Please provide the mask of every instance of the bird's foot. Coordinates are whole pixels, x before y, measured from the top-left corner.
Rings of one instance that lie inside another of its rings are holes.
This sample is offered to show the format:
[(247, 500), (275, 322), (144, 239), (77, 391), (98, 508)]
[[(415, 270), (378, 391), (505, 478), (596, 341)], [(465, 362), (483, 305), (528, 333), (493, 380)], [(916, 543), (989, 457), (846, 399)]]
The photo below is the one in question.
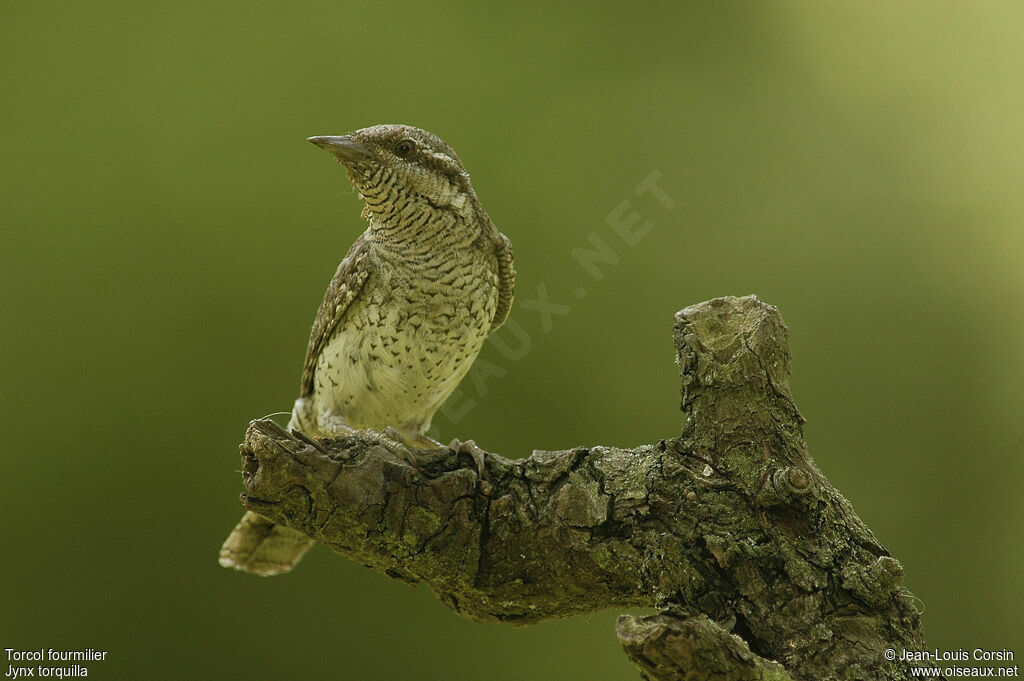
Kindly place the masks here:
[(412, 445), (420, 448), (433, 450), (435, 449), (444, 448), (443, 444), (424, 434), (420, 434), (412, 439), (407, 439), (407, 442)]

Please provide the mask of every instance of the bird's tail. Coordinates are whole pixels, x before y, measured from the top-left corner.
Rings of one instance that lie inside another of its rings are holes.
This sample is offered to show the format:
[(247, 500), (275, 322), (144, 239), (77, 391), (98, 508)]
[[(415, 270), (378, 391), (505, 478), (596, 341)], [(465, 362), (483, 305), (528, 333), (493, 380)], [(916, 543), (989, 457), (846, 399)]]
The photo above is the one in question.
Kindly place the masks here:
[[(268, 576), (289, 572), (301, 559), (315, 542), (299, 531), (278, 525), (251, 511), (246, 512), (221, 547), (219, 555), (220, 565), (262, 576)], [(307, 400), (300, 399), (294, 407), (288, 429), (308, 432)]]
[(301, 559), (313, 544), (313, 540), (293, 529), (278, 525), (250, 511), (245, 513), (220, 549), (219, 560), (220, 565), (262, 576), (268, 576), (289, 572)]

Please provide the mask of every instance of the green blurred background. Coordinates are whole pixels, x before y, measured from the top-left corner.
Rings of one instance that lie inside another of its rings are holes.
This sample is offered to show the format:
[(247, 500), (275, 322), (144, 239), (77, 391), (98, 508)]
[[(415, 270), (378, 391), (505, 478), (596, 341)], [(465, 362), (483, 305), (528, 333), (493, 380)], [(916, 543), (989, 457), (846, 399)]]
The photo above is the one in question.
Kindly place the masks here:
[[(468, 622), (446, 610), (425, 587), (408, 588), (317, 547), (290, 576), (264, 580), (218, 568), (216, 550), (241, 513), (237, 448), (249, 419), (291, 408), (312, 316), (336, 264), (360, 230), (359, 204), (339, 167), (304, 139), (384, 122), (408, 122), (436, 132), (458, 149), (492, 218), (516, 245), (519, 302), (503, 349), (490, 342), (481, 357), (500, 375), (468, 382), (435, 424), (440, 438), (467, 437), (506, 455), (600, 443), (627, 446), (673, 435), (681, 427), (670, 324), (676, 309), (719, 295), (754, 293), (779, 307), (791, 331), (794, 389), (813, 457), (907, 571), (905, 583), (921, 601), (928, 645), (940, 648), (1018, 648), (1024, 639), (1024, 494), (1024, 265), (1024, 5), (1018, 2), (711, 3), (589, 6), (362, 3), (129, 3), (5, 3), (0, 64), (3, 246), (0, 259), (3, 450), (0, 483), (0, 647), (108, 649), (108, 661), (88, 666), (94, 678), (638, 679), (617, 646), (613, 611), (523, 628)], [(605, 221), (624, 200), (653, 226), (639, 244), (627, 246)], [(598, 281), (572, 258), (594, 233), (620, 258)], [(633, 187), (654, 170), (675, 205), (671, 210)], [(565, 308), (547, 324), (526, 304), (540, 289)]]

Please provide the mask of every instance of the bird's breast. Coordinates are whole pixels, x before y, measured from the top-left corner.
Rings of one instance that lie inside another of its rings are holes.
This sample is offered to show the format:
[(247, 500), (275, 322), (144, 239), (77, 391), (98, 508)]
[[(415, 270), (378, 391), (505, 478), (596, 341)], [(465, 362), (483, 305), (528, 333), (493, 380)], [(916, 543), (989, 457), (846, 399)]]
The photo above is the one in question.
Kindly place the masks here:
[(341, 417), (351, 427), (380, 429), (389, 425), (412, 437), (428, 428), (432, 416), (467, 372), (486, 338), (497, 304), (497, 275), (485, 260), (451, 258), (426, 268), (408, 268), (385, 262), (375, 269), (359, 297), (345, 314), (317, 361), (315, 396), (322, 419)]

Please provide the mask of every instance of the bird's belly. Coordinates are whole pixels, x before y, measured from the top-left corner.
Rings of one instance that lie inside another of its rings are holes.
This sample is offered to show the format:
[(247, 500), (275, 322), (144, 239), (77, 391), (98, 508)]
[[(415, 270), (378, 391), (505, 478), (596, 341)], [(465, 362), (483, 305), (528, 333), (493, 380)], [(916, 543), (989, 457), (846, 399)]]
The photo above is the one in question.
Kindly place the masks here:
[(319, 418), (323, 425), (342, 419), (349, 427), (381, 429), (392, 426), (411, 439), (422, 433), (429, 427), (433, 415), (462, 379), (478, 353), (486, 335), (483, 325), (471, 315), (456, 319), (448, 318), (429, 321), (423, 316), (394, 313), (383, 319), (361, 320), (367, 322), (347, 326), (336, 333), (321, 354), (317, 367), (315, 396)]

